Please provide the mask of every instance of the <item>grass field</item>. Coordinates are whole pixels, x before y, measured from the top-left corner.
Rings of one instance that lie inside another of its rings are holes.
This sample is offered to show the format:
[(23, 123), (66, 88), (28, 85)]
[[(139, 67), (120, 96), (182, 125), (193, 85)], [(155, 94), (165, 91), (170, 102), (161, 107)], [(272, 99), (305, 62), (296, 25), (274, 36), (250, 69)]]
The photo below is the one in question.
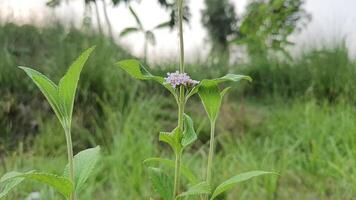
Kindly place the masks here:
[[(1, 173), (12, 170), (24, 171), (32, 168), (60, 174), (66, 162), (65, 138), (60, 125), (41, 95), (20, 70), (14, 68), (18, 65), (24, 65), (38, 69), (51, 76), (58, 79), (72, 60), (86, 47), (97, 44), (98, 48), (86, 67), (82, 75), (74, 112), (73, 137), (75, 152), (98, 144), (103, 147), (103, 156), (99, 166), (80, 199), (148, 199), (153, 193), (143, 161), (147, 158), (161, 156), (169, 158), (171, 154), (167, 145), (158, 142), (158, 132), (173, 129), (176, 118), (174, 101), (162, 90), (154, 84), (145, 85), (128, 77), (112, 64), (119, 59), (130, 57), (128, 53), (105, 38), (97, 35), (84, 35), (74, 30), (69, 31), (61, 30), (60, 26), (39, 30), (32, 27), (20, 27), (13, 25), (3, 25), (0, 30), (0, 59), (0, 89)], [(244, 84), (235, 87), (234, 92), (226, 98), (217, 126), (217, 152), (214, 170), (216, 184), (238, 172), (259, 169), (277, 171), (280, 175), (257, 178), (246, 184), (242, 184), (221, 196), (220, 199), (306, 199), (310, 200), (319, 199), (326, 200), (337, 199), (350, 200), (356, 198), (356, 110), (354, 98), (355, 76), (355, 62), (347, 56), (348, 52), (344, 45), (319, 49), (311, 49), (299, 58), (291, 61), (252, 62), (242, 65), (232, 65), (229, 70), (248, 74), (255, 79), (251, 85)], [(192, 105), (187, 108), (187, 112), (195, 119), (199, 141), (189, 148), (183, 159), (185, 164), (203, 178), (204, 171), (202, 167), (206, 160), (209, 125), (203, 109), (197, 98), (192, 98)], [(31, 192), (40, 191), (43, 199), (61, 199), (57, 193), (35, 182), (28, 182), (11, 193), (10, 199), (24, 199)], [(223, 74), (225, 69), (219, 70), (216, 65), (209, 63), (191, 63), (188, 69), (196, 79)], [(173, 69), (175, 64), (171, 63), (168, 67), (162, 66), (152, 67), (156, 73), (162, 74)]]

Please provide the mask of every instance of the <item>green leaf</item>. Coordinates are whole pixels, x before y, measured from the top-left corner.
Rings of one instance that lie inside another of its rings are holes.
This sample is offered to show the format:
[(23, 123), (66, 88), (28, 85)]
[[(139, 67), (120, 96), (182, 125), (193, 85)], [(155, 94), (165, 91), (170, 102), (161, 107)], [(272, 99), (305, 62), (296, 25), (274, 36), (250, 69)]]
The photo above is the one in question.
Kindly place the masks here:
[(92, 47), (84, 52), (70, 67), (68, 71), (65, 75), (60, 81), (58, 86), (54, 83), (48, 78), (44, 75), (37, 71), (26, 67), (18, 67), (23, 69), (26, 73), (33, 81), (44, 95), (48, 101), (62, 125), (64, 127), (68, 126), (71, 121), (76, 88), (79, 78), (80, 73), (84, 64), (95, 47)]
[[(144, 164), (151, 163), (155, 162), (160, 163), (164, 165), (173, 169), (175, 168), (175, 163), (173, 160), (161, 158), (155, 157), (151, 158), (149, 158), (144, 160), (143, 162)], [(193, 172), (183, 164), (181, 164), (181, 172), (184, 177), (186, 177), (191, 184), (195, 184), (197, 183), (197, 179)]]
[(149, 176), (153, 186), (154, 190), (165, 200), (172, 200), (173, 188), (172, 182), (171, 178), (164, 173), (161, 169), (157, 168), (149, 167)]
[(64, 104), (64, 107), (66, 116), (69, 120), (70, 123), (71, 121), (72, 115), (74, 102), (77, 86), (79, 80), (80, 74), (85, 63), (94, 49), (95, 49), (95, 47), (91, 47), (82, 53), (73, 63), (69, 68), (69, 69), (62, 79), (60, 81), (58, 87), (59, 92), (59, 96), (61, 97)]
[(220, 91), (216, 83), (213, 83), (209, 85), (201, 85), (198, 93), (200, 98), (207, 113), (210, 120), (210, 121), (215, 122), (219, 112), (222, 100), (222, 95), (221, 97)]
[(2, 189), (3, 187), (3, 189), (0, 194), (0, 199), (4, 197), (8, 194), (8, 192), (26, 179), (34, 180), (48, 185), (52, 187), (62, 194), (64, 196), (68, 198), (72, 192), (73, 190), (73, 185), (69, 179), (65, 177), (63, 177), (53, 174), (37, 172), (33, 171), (30, 171), (25, 173), (15, 172), (10, 172), (6, 174), (1, 178), (0, 183)]
[(123, 37), (131, 33), (137, 32), (140, 30), (136, 27), (127, 27), (129, 28), (125, 28), (125, 29), (121, 31), (119, 36), (122, 37)]
[(194, 142), (197, 138), (196, 132), (195, 132), (192, 119), (186, 114), (184, 114), (184, 128), (183, 137), (181, 143), (183, 147), (185, 147)]
[(165, 83), (164, 78), (159, 76), (152, 75), (144, 66), (141, 62), (135, 59), (129, 59), (120, 61), (119, 62), (115, 64), (124, 70), (130, 75), (135, 78), (141, 80), (152, 80), (157, 82), (161, 84), (162, 85), (173, 94), (176, 99), (178, 98), (174, 88), (169, 84)]
[(171, 132), (160, 132), (159, 137), (159, 141), (165, 142), (165, 143), (169, 144), (175, 153), (179, 153), (182, 149), (181, 138), (182, 138), (182, 134), (178, 128), (176, 128)]
[(211, 192), (211, 188), (207, 182), (203, 182), (199, 183), (191, 187), (185, 192), (184, 192), (177, 196), (179, 197), (195, 195), (210, 194)]
[(212, 200), (220, 194), (230, 189), (238, 183), (245, 181), (257, 176), (268, 174), (277, 174), (273, 172), (259, 171), (249, 171), (251, 172), (247, 172), (239, 174), (225, 181), (218, 186), (213, 193), (210, 199), (211, 200)]
[(216, 79), (213, 79), (211, 80), (218, 84), (221, 83), (230, 81), (233, 82), (237, 82), (241, 80), (245, 80), (252, 81), (252, 78), (248, 76), (242, 75), (230, 74), (228, 74), (224, 76)]
[[(97, 147), (84, 150), (78, 153), (78, 154), (74, 156), (74, 168), (75, 192), (79, 193), (78, 192), (83, 189), (83, 187), (88, 178), (91, 177), (91, 174), (97, 163), (100, 157), (100, 148), (98, 145)], [(64, 176), (69, 177), (68, 164), (65, 168), (64, 172)]]
[(64, 114), (62, 100), (59, 95), (58, 91), (58, 87), (48, 78), (44, 75), (37, 71), (30, 68), (24, 67), (18, 67), (20, 68), (25, 71), (25, 72), (32, 80), (37, 86), (46, 98), (49, 103), (51, 106), (57, 117), (63, 126), (63, 121), (65, 113)]
[(205, 109), (211, 122), (215, 122), (219, 113), (223, 97), (229, 89), (229, 88), (225, 89), (221, 92), (218, 86), (221, 83), (230, 81), (231, 82), (236, 82), (242, 80), (247, 80), (251, 81), (252, 80), (249, 76), (230, 74), (228, 74), (224, 76), (216, 79), (205, 79), (200, 82), (200, 84), (193, 89), (190, 95), (194, 95), (194, 92), (198, 92), (200, 99), (201, 99)]

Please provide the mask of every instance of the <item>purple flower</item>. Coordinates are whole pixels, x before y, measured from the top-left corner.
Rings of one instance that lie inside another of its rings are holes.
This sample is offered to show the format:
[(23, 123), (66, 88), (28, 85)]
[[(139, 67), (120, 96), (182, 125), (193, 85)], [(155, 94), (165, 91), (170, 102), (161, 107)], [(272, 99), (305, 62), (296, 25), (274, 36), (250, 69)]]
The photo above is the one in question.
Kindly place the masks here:
[(177, 71), (173, 73), (167, 73), (167, 78), (165, 78), (165, 82), (172, 85), (173, 88), (177, 88), (175, 87), (182, 85), (191, 87), (194, 86), (199, 83), (199, 81), (193, 80), (190, 77), (190, 76), (185, 73), (180, 73)]

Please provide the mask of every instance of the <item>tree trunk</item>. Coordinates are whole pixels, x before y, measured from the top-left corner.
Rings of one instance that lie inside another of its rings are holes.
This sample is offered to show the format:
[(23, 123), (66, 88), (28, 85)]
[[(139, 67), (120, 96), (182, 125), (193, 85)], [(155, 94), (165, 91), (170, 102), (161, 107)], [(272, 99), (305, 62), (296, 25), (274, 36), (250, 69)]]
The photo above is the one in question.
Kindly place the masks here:
[(110, 39), (113, 39), (113, 35), (112, 28), (109, 17), (107, 11), (106, 3), (105, 0), (102, 0), (103, 5), (103, 9), (106, 22), (107, 23), (109, 36), (112, 38)]
[(96, 1), (94, 1), (95, 8), (97, 21), (100, 34), (103, 34), (102, 26), (101, 23), (99, 10), (98, 5)]

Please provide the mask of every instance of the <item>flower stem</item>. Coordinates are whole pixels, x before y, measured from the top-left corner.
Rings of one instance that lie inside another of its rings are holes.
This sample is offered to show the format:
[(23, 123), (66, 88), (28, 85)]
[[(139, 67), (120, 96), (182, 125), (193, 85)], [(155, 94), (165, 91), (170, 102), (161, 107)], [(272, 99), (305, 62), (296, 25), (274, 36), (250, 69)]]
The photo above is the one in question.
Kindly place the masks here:
[(212, 171), (214, 152), (215, 134), (215, 121), (211, 121), (211, 128), (210, 139), (210, 143), (208, 159), (207, 171), (206, 180), (209, 185), (211, 185), (212, 177)]
[(184, 73), (184, 46), (183, 29), (183, 6), (184, 0), (178, 0), (179, 4), (178, 10), (179, 20), (179, 30), (180, 48), (180, 73)]
[[(179, 71), (180, 73), (184, 73), (184, 50), (183, 29), (183, 6), (184, 0), (177, 0), (178, 2), (179, 27), (180, 50), (180, 62)], [(185, 104), (185, 89), (183, 85), (181, 85), (179, 89), (178, 110), (179, 108), (178, 115), (178, 127), (181, 134), (183, 133), (183, 119)], [(181, 161), (182, 153), (179, 149), (179, 152), (176, 152), (175, 169), (173, 198), (174, 200), (179, 193), (180, 177)]]
[[(69, 178), (73, 185), (75, 184), (74, 179), (74, 173), (73, 156), (73, 149), (72, 144), (71, 133), (70, 126), (69, 128), (65, 128), (65, 132), (67, 145), (68, 163), (69, 171)], [(75, 192), (73, 191), (70, 197), (70, 200), (75, 200)]]

